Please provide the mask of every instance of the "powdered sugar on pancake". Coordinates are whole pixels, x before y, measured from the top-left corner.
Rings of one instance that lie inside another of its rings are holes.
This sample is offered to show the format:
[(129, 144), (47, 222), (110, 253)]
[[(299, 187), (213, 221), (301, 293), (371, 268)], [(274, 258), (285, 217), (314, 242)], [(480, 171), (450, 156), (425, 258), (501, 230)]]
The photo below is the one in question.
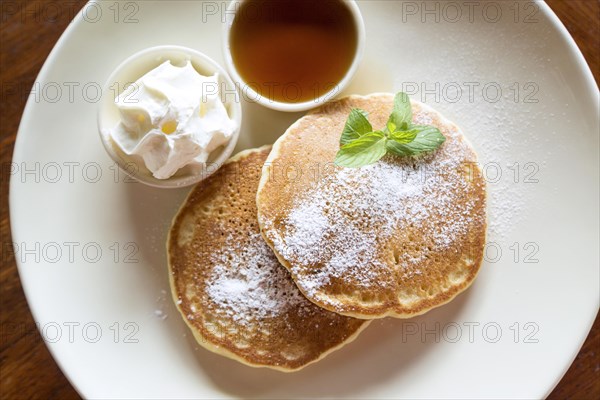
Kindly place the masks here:
[(240, 324), (247, 325), (257, 320), (268, 318), (277, 317), (293, 307), (312, 306), (302, 295), (294, 284), (288, 272), (280, 264), (272, 251), (264, 241), (259, 232), (253, 232), (249, 238), (230, 235), (222, 248), (211, 254), (211, 261), (214, 266), (211, 276), (207, 284), (206, 292), (211, 302), (208, 307), (217, 314), (223, 314)]
[[(288, 215), (278, 229), (271, 229), (273, 221), (265, 221), (265, 230), (277, 253), (292, 262), (292, 272), (303, 275), (296, 283), (311, 297), (335, 278), (351, 279), (358, 287), (371, 288), (393, 283), (380, 281), (381, 276), (389, 275), (390, 264), (380, 257), (389, 241), (400, 232), (415, 230), (434, 241), (418, 251), (395, 255), (396, 268), (406, 272), (405, 278), (422, 273), (416, 267), (430, 254), (441, 254), (466, 237), (474, 218), (485, 218), (484, 214), (475, 215), (476, 201), (468, 192), (472, 184), (468, 179), (475, 157), (457, 130), (451, 129), (443, 146), (437, 152), (416, 158), (402, 158), (387, 156), (375, 164), (356, 169), (350, 168), (337, 168), (320, 178), (313, 187), (294, 201)], [(417, 113), (414, 119), (417, 124), (432, 123), (427, 113)]]

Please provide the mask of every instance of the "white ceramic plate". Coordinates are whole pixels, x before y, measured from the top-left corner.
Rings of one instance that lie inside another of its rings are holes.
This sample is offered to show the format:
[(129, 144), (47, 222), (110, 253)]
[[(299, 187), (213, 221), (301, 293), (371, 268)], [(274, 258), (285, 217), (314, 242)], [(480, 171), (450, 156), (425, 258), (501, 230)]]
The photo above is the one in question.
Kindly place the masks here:
[[(569, 366), (587, 334), (599, 306), (598, 211), (598, 91), (588, 67), (566, 30), (544, 3), (359, 1), (367, 29), (367, 49), (363, 63), (347, 93), (406, 90), (438, 109), (461, 126), (478, 151), (488, 176), (490, 232), (487, 259), (474, 286), (448, 305), (411, 320), (377, 320), (356, 341), (317, 364), (293, 375), (247, 367), (205, 351), (193, 342), (169, 297), (164, 242), (170, 222), (187, 191), (159, 190), (126, 181), (106, 155), (96, 133), (96, 87), (102, 85), (117, 63), (142, 48), (166, 43), (193, 47), (222, 62), (220, 25), (225, 3), (194, 1), (109, 2), (88, 4), (62, 36), (42, 69), (24, 113), (14, 153), (10, 194), (11, 221), (20, 274), (31, 309), (55, 359), (82, 396), (94, 398), (293, 398), (316, 397), (390, 398), (538, 398), (548, 394)], [(298, 115), (281, 113), (246, 103), (238, 149), (272, 143)]]

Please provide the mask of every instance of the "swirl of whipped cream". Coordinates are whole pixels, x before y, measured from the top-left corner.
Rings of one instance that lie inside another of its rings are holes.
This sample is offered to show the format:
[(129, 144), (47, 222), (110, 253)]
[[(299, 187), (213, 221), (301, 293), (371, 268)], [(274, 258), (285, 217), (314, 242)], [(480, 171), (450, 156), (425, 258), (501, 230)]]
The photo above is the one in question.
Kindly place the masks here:
[(189, 164), (201, 164), (206, 162), (211, 152), (228, 142), (237, 128), (236, 122), (230, 119), (219, 95), (219, 82), (217, 72), (212, 76), (204, 76), (198, 73), (189, 61), (182, 67), (172, 65), (169, 60), (144, 75), (127, 88), (114, 100), (120, 112), (121, 121), (111, 132), (111, 137), (114, 142), (126, 155), (139, 155), (156, 179), (166, 179), (172, 176), (181, 168)]

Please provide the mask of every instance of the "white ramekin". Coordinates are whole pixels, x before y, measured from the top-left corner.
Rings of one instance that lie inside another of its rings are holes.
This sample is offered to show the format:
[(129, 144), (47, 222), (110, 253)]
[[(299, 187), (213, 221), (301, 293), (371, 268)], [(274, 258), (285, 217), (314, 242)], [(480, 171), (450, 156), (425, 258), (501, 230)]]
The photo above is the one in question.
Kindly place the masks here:
[[(164, 188), (178, 188), (194, 184), (204, 179), (213, 173), (228, 159), (237, 143), (242, 120), (242, 109), (239, 96), (235, 85), (225, 70), (212, 59), (200, 52), (186, 47), (169, 45), (146, 48), (134, 54), (121, 63), (112, 73), (103, 88), (102, 97), (99, 102), (98, 119), (98, 127), (102, 143), (108, 154), (126, 174), (145, 184), (155, 187)], [(167, 179), (156, 179), (146, 167), (142, 158), (136, 155), (132, 156), (126, 154), (117, 147), (109, 134), (120, 121), (119, 111), (114, 101), (116, 96), (122, 92), (127, 84), (133, 83), (146, 73), (168, 60), (175, 65), (182, 65), (189, 59), (193, 66), (200, 74), (208, 76), (218, 72), (220, 81), (218, 85), (227, 89), (221, 91), (222, 99), (230, 118), (236, 122), (237, 128), (227, 144), (220, 147), (211, 153), (208, 162), (192, 168), (184, 167), (171, 177)]]

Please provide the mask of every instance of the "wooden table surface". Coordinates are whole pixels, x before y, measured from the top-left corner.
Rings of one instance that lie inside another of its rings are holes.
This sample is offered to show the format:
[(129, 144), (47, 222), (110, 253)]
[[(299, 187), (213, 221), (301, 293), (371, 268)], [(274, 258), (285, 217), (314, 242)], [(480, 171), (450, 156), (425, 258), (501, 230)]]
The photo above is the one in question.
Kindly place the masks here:
[[(8, 208), (8, 175), (3, 172), (1, 176), (0, 223), (2, 252), (0, 278), (0, 399), (28, 398), (51, 399), (64, 399), (79, 398), (50, 355), (37, 331), (20, 283), (14, 258), (10, 249), (11, 238)], [(73, 12), (79, 10), (86, 1), (80, 0), (3, 0), (1, 4), (0, 53), (0, 78), (1, 98), (0, 119), (1, 161), (3, 168), (11, 162), (13, 148), (21, 115), (27, 99), (27, 91), (32, 85), (44, 61), (69, 22)], [(600, 0), (548, 0), (549, 4), (572, 34), (591, 67), (597, 82), (600, 78)], [(571, 367), (549, 398), (554, 399), (600, 399), (600, 324), (598, 316), (589, 336)], [(15, 85), (25, 90), (10, 91), (7, 87)]]

